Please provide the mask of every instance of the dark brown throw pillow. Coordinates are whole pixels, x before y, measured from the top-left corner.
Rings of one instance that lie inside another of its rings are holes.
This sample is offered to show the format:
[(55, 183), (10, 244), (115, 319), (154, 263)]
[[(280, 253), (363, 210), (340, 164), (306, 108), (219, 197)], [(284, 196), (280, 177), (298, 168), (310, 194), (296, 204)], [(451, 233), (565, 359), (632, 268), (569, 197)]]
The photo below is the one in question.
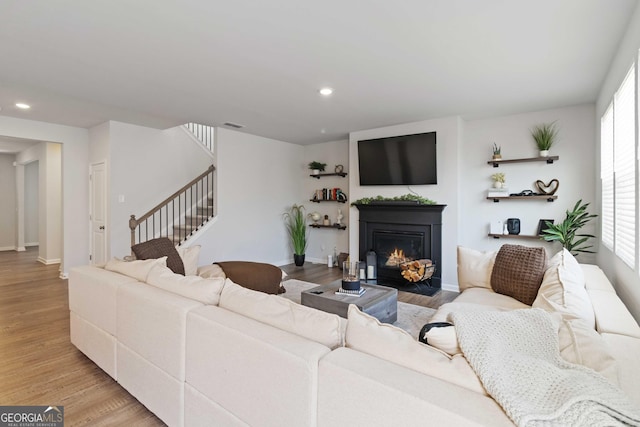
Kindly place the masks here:
[(185, 271), (183, 262), (173, 243), (166, 237), (154, 239), (134, 245), (131, 248), (137, 259), (141, 260), (150, 259), (155, 259), (167, 256), (167, 267), (171, 269), (174, 273), (184, 275)]
[(282, 270), (279, 268), (270, 264), (244, 261), (228, 261), (217, 263), (223, 270), (227, 278), (239, 285), (249, 289), (263, 292), (269, 294), (276, 294), (284, 292), (284, 288), (281, 288), (280, 284), (282, 279)]
[(524, 304), (531, 305), (536, 297), (544, 275), (546, 263), (546, 253), (544, 248), (527, 247), (519, 245), (512, 245), (506, 244), (501, 247), (496, 256), (491, 277), (491, 286), (495, 292), (509, 296), (516, 299)]

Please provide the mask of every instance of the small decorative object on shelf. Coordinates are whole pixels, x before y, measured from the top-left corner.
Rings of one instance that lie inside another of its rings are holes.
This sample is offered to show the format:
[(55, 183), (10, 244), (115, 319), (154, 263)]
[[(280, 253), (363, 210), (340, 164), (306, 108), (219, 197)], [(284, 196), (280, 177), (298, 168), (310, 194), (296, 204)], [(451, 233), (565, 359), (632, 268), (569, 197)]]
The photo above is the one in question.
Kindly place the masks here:
[(344, 217), (344, 215), (342, 213), (340, 208), (338, 208), (338, 213), (336, 219), (336, 224), (333, 225), (338, 225), (338, 226), (342, 225), (342, 220)]
[(540, 157), (548, 157), (550, 148), (556, 143), (558, 134), (558, 130), (556, 126), (556, 120), (550, 123), (546, 123), (534, 126), (531, 130), (531, 134), (539, 151)]
[(344, 166), (340, 164), (339, 164), (335, 166), (334, 171), (336, 174), (340, 174), (343, 173), (344, 169)]
[(510, 218), (508, 219), (507, 220), (507, 226), (508, 234), (512, 235), (516, 235), (520, 234), (520, 219), (516, 218)]
[(505, 174), (503, 173), (494, 173), (491, 177), (493, 180), (493, 187), (497, 189), (499, 189), (503, 188), (506, 180)]
[(559, 188), (559, 181), (556, 179), (552, 179), (549, 183), (545, 184), (542, 180), (536, 180), (535, 185), (537, 190), (540, 195), (554, 195)]
[(492, 152), (493, 150), (493, 157), (492, 155), (493, 160), (500, 160), (502, 159), (501, 152), (501, 147), (499, 146), (494, 142)]
[(330, 226), (330, 222), (329, 217), (328, 215), (324, 215), (323, 225), (328, 226)]
[(308, 164), (309, 169), (312, 170), (313, 175), (318, 175), (319, 173), (324, 171), (326, 166), (326, 163), (322, 163), (317, 161), (313, 161)]
[(316, 212), (313, 212), (309, 214), (309, 217), (313, 220), (314, 224), (317, 224), (318, 222), (322, 217), (320, 213)]
[(497, 221), (492, 221), (490, 224), (490, 234), (502, 234), (503, 232), (503, 222), (499, 220), (495, 220)]
[(543, 235), (545, 230), (548, 228), (548, 224), (553, 224), (555, 220), (551, 219), (543, 219), (539, 220), (537, 233), (538, 237)]

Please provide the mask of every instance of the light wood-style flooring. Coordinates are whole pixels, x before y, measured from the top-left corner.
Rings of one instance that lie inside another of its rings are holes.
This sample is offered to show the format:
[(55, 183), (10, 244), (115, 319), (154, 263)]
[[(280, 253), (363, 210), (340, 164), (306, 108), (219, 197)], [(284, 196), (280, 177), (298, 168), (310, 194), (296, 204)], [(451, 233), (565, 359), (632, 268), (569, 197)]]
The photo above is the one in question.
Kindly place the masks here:
[[(59, 265), (45, 266), (37, 261), (38, 247), (31, 247), (26, 252), (0, 251), (0, 405), (41, 405), (64, 406), (66, 426), (164, 426), (162, 422), (70, 343), (69, 336), (69, 317), (67, 280), (59, 279)], [(291, 265), (283, 267), (291, 278), (322, 284), (327, 284), (340, 278), (341, 270), (323, 265), (306, 263), (302, 268)], [(435, 308), (453, 299), (457, 293), (443, 291), (432, 297), (399, 292), (399, 301)]]

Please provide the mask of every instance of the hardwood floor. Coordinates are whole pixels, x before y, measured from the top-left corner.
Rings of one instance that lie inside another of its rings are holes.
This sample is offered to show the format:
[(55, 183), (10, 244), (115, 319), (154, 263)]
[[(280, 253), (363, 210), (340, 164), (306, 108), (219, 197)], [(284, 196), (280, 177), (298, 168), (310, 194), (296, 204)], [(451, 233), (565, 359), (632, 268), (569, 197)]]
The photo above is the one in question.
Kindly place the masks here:
[[(336, 267), (330, 268), (323, 264), (314, 264), (307, 262), (302, 266), (298, 267), (292, 264), (281, 267), (288, 275), (288, 279), (296, 279), (321, 284), (328, 284), (342, 278), (342, 270)], [(398, 301), (431, 308), (437, 308), (444, 304), (453, 300), (458, 294), (457, 292), (445, 291), (441, 291), (432, 297), (399, 291), (398, 294)]]
[(0, 405), (64, 405), (65, 426), (111, 426), (115, 425), (164, 426), (162, 422), (70, 343), (69, 336), (68, 281), (59, 279), (59, 265), (45, 266), (37, 261), (38, 247), (22, 252), (0, 251)]
[[(111, 426), (115, 425), (164, 426), (162, 422), (69, 342), (69, 317), (67, 280), (59, 279), (59, 265), (46, 266), (37, 262), (38, 248), (31, 247), (26, 252), (0, 251), (0, 405), (54, 405), (64, 406), (66, 426)], [(327, 284), (342, 277), (339, 268), (329, 268), (324, 265), (307, 263), (301, 268), (292, 264), (283, 268), (291, 278), (322, 284)], [(454, 298), (456, 293), (443, 291), (432, 297), (399, 292), (400, 301), (434, 308)]]

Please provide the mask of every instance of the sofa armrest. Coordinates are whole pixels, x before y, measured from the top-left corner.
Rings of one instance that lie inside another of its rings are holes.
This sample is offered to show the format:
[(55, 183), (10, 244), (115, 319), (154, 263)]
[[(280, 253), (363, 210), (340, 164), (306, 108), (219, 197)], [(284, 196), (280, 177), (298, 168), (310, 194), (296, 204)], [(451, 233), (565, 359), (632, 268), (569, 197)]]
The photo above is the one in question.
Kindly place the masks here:
[(380, 426), (398, 425), (407, 426), (441, 425), (472, 426), (484, 425), (499, 426), (513, 426), (513, 424), (495, 401), (491, 398), (450, 383), (348, 348), (338, 348), (320, 360), (319, 372), (318, 409), (318, 426), (353, 425)]

